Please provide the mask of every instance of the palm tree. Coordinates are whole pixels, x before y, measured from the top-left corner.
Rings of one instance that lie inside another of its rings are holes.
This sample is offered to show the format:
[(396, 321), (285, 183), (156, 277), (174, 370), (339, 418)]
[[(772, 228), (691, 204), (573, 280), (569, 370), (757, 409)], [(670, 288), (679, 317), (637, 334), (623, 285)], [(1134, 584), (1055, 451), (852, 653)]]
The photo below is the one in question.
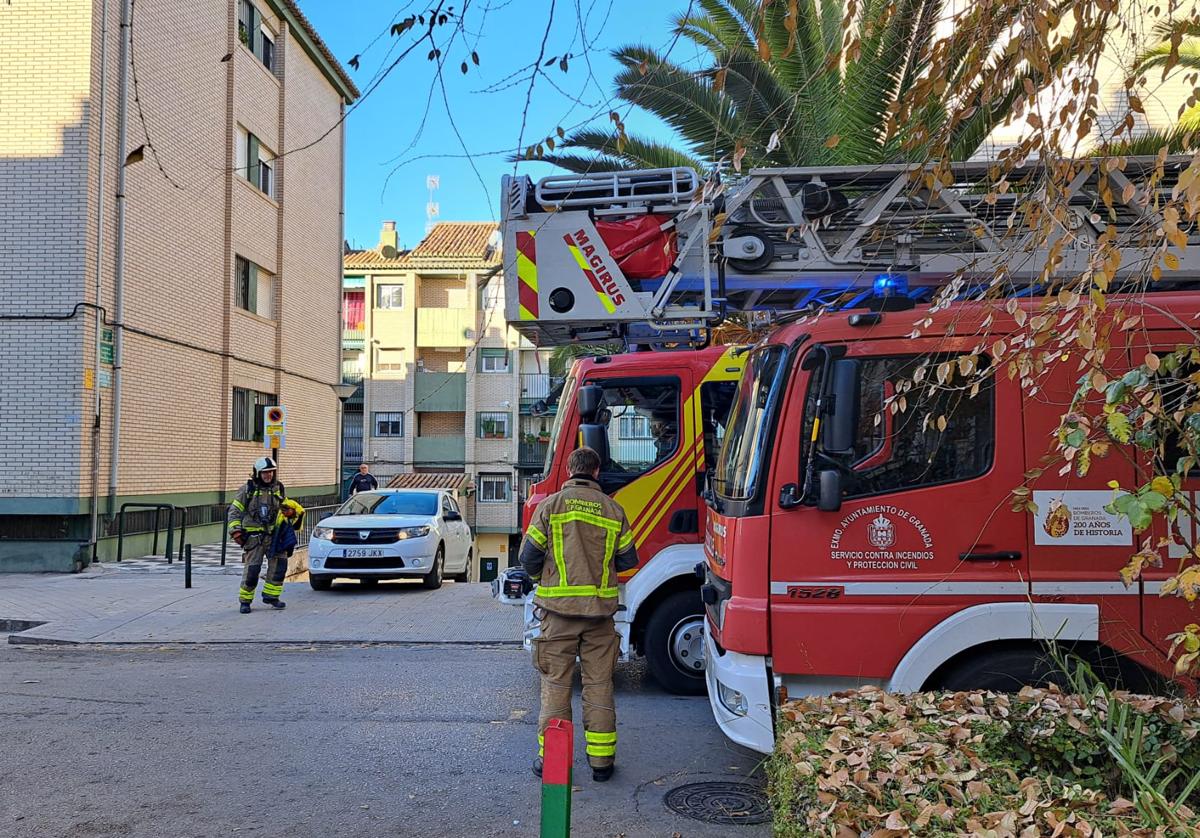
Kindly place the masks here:
[[(1049, 79), (1012, 53), (993, 49), (1018, 22), (1020, 3), (978, 4), (962, 17), (944, 42), (934, 42), (939, 21), (949, 12), (950, 0), (860, 0), (848, 28), (843, 19), (851, 5), (847, 0), (805, 0), (765, 3), (760, 0), (696, 0), (693, 11), (674, 18), (675, 37), (698, 47), (705, 61), (700, 70), (688, 69), (654, 48), (634, 44), (613, 53), (622, 67), (615, 80), (618, 98), (657, 116), (679, 134), (680, 147), (626, 134), (619, 123), (615, 131), (585, 129), (568, 136), (565, 144), (542, 158), (571, 171), (679, 166), (705, 167), (721, 161), (754, 166), (843, 165), (922, 159), (930, 151), (963, 160), (977, 150), (994, 127), (1006, 120), (1023, 95), (1027, 77), (1038, 89)], [(1049, 74), (1070, 62), (1083, 39), (1069, 39), (1049, 54)]]
[[(1189, 19), (1172, 19), (1161, 22), (1154, 27), (1155, 43), (1136, 57), (1133, 63), (1133, 75), (1139, 77), (1161, 67), (1163, 80), (1173, 73), (1200, 71), (1200, 15)], [(1200, 148), (1200, 103), (1184, 111), (1175, 125), (1165, 130), (1151, 131), (1133, 138), (1104, 144), (1097, 150), (1096, 154), (1121, 155), (1155, 155), (1165, 146), (1169, 153), (1189, 152)]]

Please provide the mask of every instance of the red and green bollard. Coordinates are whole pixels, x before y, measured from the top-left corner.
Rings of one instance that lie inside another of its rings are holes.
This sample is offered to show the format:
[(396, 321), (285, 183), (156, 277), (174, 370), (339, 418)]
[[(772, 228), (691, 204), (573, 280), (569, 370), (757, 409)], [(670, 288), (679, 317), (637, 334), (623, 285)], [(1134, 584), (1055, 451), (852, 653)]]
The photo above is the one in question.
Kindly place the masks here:
[(573, 727), (571, 722), (552, 718), (544, 731), (544, 746), (541, 802), (541, 838), (567, 838), (570, 834), (573, 749)]

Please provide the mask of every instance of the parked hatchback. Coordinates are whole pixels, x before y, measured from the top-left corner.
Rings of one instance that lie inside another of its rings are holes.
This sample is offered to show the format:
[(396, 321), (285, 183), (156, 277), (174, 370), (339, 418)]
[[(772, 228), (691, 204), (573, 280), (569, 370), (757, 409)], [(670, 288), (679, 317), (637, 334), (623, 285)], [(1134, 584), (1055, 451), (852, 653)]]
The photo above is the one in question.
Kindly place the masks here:
[(451, 575), (457, 581), (468, 581), (473, 550), (473, 536), (454, 497), (447, 491), (427, 490), (381, 489), (358, 494), (346, 501), (334, 515), (321, 521), (313, 531), (309, 546), (309, 574), (311, 587), (316, 590), (328, 590), (335, 578), (351, 578), (372, 586), (381, 579), (420, 578), (427, 589), (435, 589), (441, 586), (444, 575)]

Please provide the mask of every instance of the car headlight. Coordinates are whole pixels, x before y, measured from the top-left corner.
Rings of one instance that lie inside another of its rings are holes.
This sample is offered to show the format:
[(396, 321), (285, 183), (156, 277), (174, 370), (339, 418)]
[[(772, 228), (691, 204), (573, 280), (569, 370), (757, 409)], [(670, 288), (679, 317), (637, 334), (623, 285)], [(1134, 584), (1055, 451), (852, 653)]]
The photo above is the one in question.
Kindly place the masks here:
[(427, 536), (431, 530), (431, 526), (426, 525), (418, 526), (400, 528), (398, 532), (398, 539), (401, 540), (417, 538)]
[(311, 537), (314, 539), (332, 541), (334, 532), (332, 528), (318, 526), (313, 529)]

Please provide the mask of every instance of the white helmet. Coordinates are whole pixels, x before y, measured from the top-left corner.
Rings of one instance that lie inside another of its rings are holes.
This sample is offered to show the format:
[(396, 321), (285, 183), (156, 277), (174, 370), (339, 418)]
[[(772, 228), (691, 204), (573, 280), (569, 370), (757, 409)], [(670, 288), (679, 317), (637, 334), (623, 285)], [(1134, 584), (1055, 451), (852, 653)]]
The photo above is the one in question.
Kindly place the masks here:
[(252, 476), (257, 479), (261, 479), (262, 472), (267, 471), (277, 471), (277, 465), (273, 458), (269, 457), (261, 457), (255, 461), (252, 470)]

